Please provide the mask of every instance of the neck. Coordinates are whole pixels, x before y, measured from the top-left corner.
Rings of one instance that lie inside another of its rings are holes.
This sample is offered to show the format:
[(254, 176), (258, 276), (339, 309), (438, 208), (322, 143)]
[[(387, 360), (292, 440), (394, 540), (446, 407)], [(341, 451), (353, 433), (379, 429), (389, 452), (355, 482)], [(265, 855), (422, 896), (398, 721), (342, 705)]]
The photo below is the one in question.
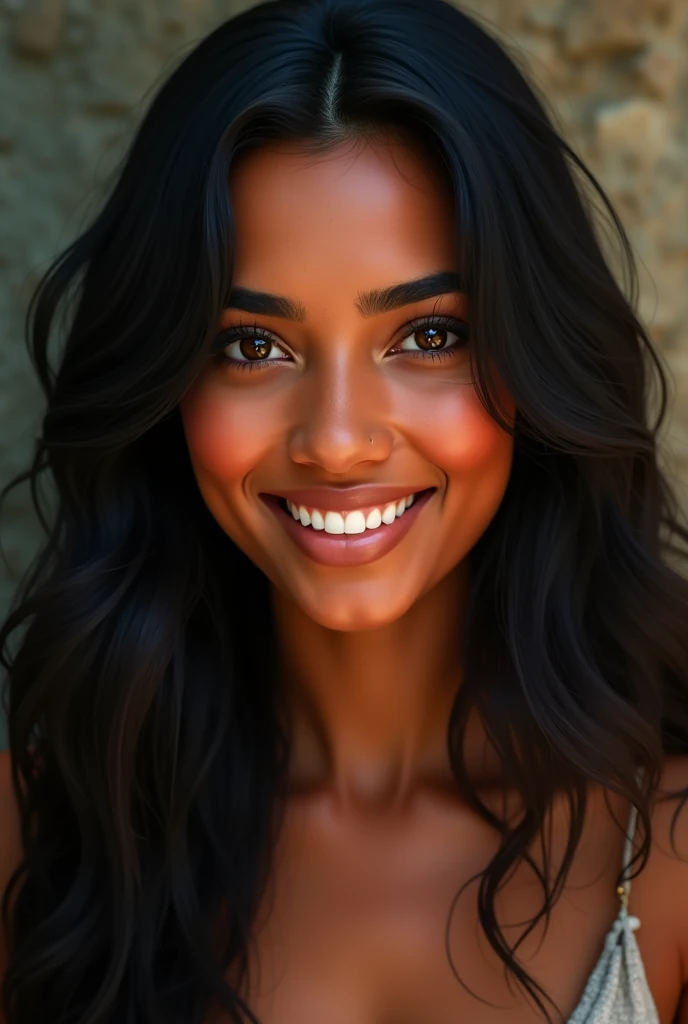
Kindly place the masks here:
[(448, 787), (451, 783), (446, 736), (449, 713), (461, 679), (460, 632), (467, 593), (469, 568), (467, 560), (415, 603), (402, 618), (380, 628), (356, 632), (333, 631), (317, 624), (280, 592), (273, 593), (280, 661), (291, 719), (292, 755), (289, 782), (293, 792), (327, 792), (341, 809), (361, 812), (400, 808), (420, 786)]

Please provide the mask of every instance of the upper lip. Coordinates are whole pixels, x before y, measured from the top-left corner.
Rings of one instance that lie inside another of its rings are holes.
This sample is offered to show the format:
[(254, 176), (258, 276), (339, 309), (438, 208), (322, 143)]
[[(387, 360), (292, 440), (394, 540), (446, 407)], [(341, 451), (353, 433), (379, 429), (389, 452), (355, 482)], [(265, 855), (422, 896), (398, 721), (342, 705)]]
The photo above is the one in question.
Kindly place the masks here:
[(388, 485), (363, 484), (347, 487), (317, 487), (293, 489), (285, 489), (269, 493), (287, 500), (299, 506), (335, 511), (349, 511), (363, 507), (383, 505), (429, 488), (406, 485)]

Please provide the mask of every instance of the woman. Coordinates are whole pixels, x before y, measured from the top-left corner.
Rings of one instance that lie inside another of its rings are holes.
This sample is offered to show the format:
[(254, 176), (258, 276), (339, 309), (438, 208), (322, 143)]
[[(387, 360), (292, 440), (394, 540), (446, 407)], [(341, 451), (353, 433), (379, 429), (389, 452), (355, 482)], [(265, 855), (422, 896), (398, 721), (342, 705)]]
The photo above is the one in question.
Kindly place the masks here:
[[(433, 1024), (551, 1021), (686, 1024), (688, 967), (688, 585), (678, 570), (688, 534), (657, 460), (657, 436), (667, 400), (658, 356), (600, 253), (583, 190), (596, 182), (554, 131), (539, 101), (497, 43), (444, 0), (274, 0), (221, 25), (188, 56), (154, 98), (103, 212), (47, 273), (30, 308), (31, 347), (48, 406), (29, 479), (49, 471), (58, 492), (44, 552), (0, 634), (9, 679), (10, 761), (6, 766), (4, 999), (7, 1024), (259, 1021), (263, 1024)], [(47, 358), (48, 335), (64, 302), (72, 312), (55, 372)], [(645, 403), (651, 371), (660, 383), (660, 417), (652, 424)], [(631, 270), (627, 238), (608, 206)]]

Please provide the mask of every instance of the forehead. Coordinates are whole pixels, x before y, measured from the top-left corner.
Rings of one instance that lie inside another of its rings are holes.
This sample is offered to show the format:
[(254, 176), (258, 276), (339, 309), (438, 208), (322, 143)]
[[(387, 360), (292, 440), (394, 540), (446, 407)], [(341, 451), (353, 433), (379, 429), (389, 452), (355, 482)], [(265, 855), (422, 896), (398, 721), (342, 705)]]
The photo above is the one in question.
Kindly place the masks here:
[(230, 196), (235, 216), (236, 232), (235, 283), (250, 287), (263, 287), (301, 298), (314, 290), (339, 291), (388, 285), (439, 270), (456, 269), (455, 225), (449, 192), (431, 162), (407, 142), (366, 140), (342, 145), (314, 156), (296, 143), (280, 143), (245, 154), (230, 174)]

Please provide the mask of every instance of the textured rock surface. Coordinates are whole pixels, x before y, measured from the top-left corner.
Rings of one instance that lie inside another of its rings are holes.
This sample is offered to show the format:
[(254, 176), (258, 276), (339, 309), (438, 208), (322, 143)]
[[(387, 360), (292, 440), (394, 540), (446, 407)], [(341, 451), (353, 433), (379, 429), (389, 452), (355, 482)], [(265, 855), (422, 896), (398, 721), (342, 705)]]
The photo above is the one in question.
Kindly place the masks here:
[[(83, 224), (142, 111), (148, 91), (180, 56), (213, 26), (248, 3), (233, 0), (0, 0), (0, 419), (0, 484), (26, 466), (40, 417), (40, 398), (22, 341), (24, 309), (38, 274)], [(685, 486), (688, 476), (688, 1), (676, 0), (468, 0), (466, 8), (493, 25), (545, 95), (563, 130), (605, 186), (627, 227), (641, 264), (641, 311), (677, 382), (666, 450), (669, 464)], [(0, 539), (14, 573), (27, 565), (39, 537), (25, 490), (6, 501), (0, 525)], [(5, 611), (14, 584), (1, 566), (0, 615)]]

